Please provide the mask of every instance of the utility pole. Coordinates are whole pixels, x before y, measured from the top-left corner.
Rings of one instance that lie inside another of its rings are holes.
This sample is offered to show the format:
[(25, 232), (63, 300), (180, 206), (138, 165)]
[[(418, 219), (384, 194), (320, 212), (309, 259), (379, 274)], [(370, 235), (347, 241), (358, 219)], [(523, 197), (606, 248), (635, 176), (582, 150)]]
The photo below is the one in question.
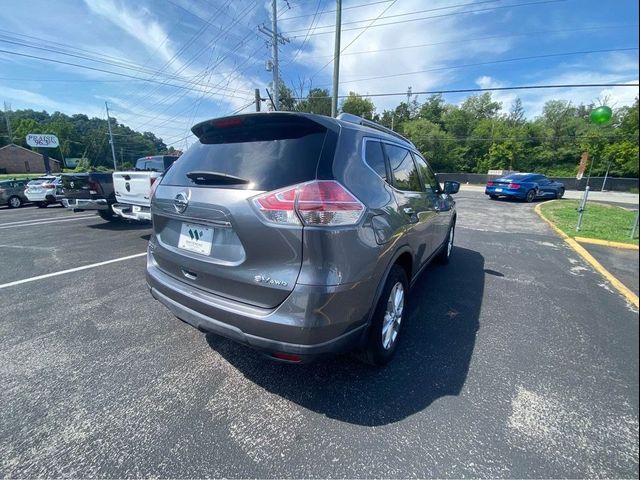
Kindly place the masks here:
[(279, 110), (279, 79), (278, 56), (278, 46), (277, 23), (277, 0), (272, 0), (272, 50), (273, 64), (273, 81), (274, 101), (275, 111)]
[(278, 43), (284, 44), (289, 43), (290, 40), (277, 32), (277, 0), (272, 0), (272, 27), (271, 29), (263, 25), (258, 26), (258, 31), (268, 37), (267, 46), (270, 44), (272, 48), (272, 60), (267, 63), (267, 71), (271, 71), (273, 75), (273, 95), (272, 104), (275, 111), (279, 110), (279, 73), (278, 50)]
[(9, 140), (9, 144), (13, 143), (13, 139), (12, 134), (11, 125), (9, 117), (9, 113), (11, 109), (11, 104), (7, 104), (7, 102), (4, 102), (4, 115), (6, 123)]
[(261, 102), (260, 89), (258, 88), (256, 88), (254, 94), (255, 92), (255, 104), (256, 112), (260, 112), (261, 110)]
[(337, 109), (338, 99), (339, 77), (340, 46), (341, 38), (341, 20), (342, 0), (336, 0), (336, 26), (335, 31), (334, 54), (333, 88), (331, 112), (332, 117), (336, 117), (338, 108)]
[(108, 127), (109, 135), (110, 139), (109, 142), (111, 146), (112, 155), (114, 167), (114, 170), (117, 170), (117, 167), (115, 151), (113, 139), (112, 130), (110, 120), (108, 105), (107, 101), (105, 101), (105, 105), (107, 114)]

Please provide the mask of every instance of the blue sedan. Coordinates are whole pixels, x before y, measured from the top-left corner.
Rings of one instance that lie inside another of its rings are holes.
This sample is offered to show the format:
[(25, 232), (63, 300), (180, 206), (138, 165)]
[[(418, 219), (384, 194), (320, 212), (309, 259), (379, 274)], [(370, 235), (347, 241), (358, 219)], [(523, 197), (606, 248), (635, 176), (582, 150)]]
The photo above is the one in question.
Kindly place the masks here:
[(552, 180), (543, 175), (534, 173), (513, 173), (486, 183), (485, 194), (492, 199), (496, 199), (499, 197), (510, 197), (531, 202), (538, 198), (554, 198), (559, 199), (564, 195), (565, 187), (563, 183)]

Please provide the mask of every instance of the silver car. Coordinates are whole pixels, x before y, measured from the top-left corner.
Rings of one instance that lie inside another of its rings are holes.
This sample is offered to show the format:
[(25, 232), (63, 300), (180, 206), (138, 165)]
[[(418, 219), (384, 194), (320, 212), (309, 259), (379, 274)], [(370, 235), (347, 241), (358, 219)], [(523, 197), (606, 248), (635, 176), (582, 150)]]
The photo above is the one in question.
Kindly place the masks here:
[(199, 140), (180, 158), (157, 184), (152, 200), (153, 233), (148, 246), (147, 279), (152, 295), (182, 320), (203, 331), (215, 333), (260, 350), (276, 360), (299, 363), (326, 354), (359, 350), (365, 360), (380, 366), (390, 360), (397, 347), (404, 319), (407, 293), (422, 271), (434, 259), (447, 263), (452, 252), (456, 219), (455, 203), (451, 196), (460, 188), (457, 182), (446, 182), (442, 188), (425, 158), (409, 140), (379, 125), (345, 113), (336, 119), (311, 114), (276, 112), (234, 116), (203, 122), (191, 128)]
[(16, 179), (10, 180), (0, 181), (0, 205), (6, 205), (10, 208), (18, 208), (28, 201), (24, 193), (25, 187), (28, 181), (29, 180), (21, 180)]

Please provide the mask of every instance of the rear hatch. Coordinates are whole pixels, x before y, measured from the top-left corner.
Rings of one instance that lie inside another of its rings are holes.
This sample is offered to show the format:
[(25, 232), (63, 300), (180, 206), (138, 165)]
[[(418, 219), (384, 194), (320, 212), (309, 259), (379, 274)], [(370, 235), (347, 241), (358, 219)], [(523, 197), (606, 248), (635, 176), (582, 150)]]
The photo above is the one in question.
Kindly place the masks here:
[(158, 172), (132, 171), (128, 172), (113, 172), (113, 179), (115, 194), (117, 201), (122, 203), (145, 206), (149, 206), (150, 202), (150, 195), (152, 180), (154, 181), (162, 174)]
[(156, 243), (153, 255), (159, 269), (192, 286), (230, 299), (265, 308), (275, 307), (282, 302), (293, 289), (301, 268), (302, 256), (302, 224), (277, 224), (266, 220), (258, 211), (253, 200), (257, 195), (315, 179), (320, 159), (333, 158), (337, 127), (330, 120), (299, 114), (271, 113), (231, 117), (200, 123), (192, 129), (199, 139), (165, 174), (151, 202)]

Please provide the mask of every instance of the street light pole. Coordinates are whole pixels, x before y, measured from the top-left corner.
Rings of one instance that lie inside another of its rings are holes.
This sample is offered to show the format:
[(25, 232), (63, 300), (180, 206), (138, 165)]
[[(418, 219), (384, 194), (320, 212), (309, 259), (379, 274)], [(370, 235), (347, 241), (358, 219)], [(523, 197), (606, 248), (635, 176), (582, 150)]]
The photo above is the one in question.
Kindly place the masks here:
[(336, 23), (335, 32), (334, 55), (333, 87), (331, 110), (331, 116), (336, 118), (337, 114), (338, 93), (339, 83), (339, 73), (340, 53), (341, 31), (341, 20), (342, 0), (336, 0)]

